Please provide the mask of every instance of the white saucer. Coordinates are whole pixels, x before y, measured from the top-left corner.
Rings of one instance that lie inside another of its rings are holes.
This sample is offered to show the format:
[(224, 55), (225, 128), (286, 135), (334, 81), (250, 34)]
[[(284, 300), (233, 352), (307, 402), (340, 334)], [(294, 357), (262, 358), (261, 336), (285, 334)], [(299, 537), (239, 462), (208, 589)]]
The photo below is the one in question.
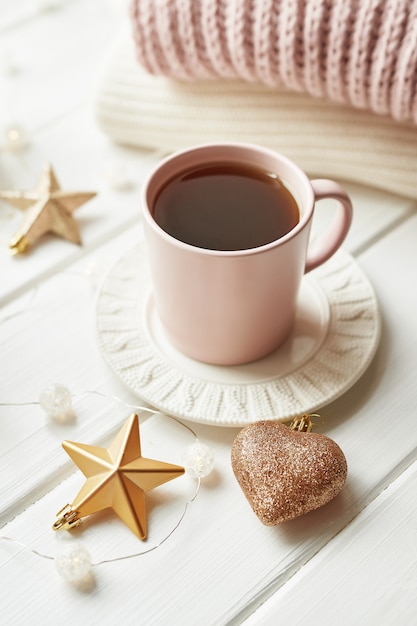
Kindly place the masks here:
[(293, 332), (283, 346), (265, 358), (242, 366), (214, 366), (195, 361), (178, 352), (168, 341), (161, 326), (154, 306), (147, 266), (141, 246), (137, 246), (114, 265), (100, 288), (97, 303), (97, 321), (99, 345), (108, 364), (127, 386), (144, 401), (161, 411), (190, 420), (213, 425), (240, 426), (261, 419), (274, 419), (285, 421), (304, 413), (313, 412), (337, 398), (354, 384), (368, 366), (377, 348), (380, 331), (378, 307), (372, 286), (351, 256), (342, 251), (303, 279)]

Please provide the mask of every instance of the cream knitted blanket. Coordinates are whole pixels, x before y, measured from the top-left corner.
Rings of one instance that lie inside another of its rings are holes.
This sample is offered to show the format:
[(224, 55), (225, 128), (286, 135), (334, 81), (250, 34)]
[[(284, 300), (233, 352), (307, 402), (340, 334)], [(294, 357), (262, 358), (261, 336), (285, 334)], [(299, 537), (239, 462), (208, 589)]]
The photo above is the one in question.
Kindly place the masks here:
[(101, 129), (117, 142), (169, 152), (190, 145), (203, 142), (232, 140), (253, 142), (276, 149), (290, 158), (311, 175), (352, 180), (409, 197), (417, 199), (417, 127), (413, 124), (397, 123), (389, 117), (355, 109), (350, 106), (292, 91), (236, 80), (218, 80), (186, 82), (148, 74), (137, 63), (134, 46), (130, 33), (126, 33), (113, 49), (106, 63), (98, 84), (95, 100), (96, 118)]

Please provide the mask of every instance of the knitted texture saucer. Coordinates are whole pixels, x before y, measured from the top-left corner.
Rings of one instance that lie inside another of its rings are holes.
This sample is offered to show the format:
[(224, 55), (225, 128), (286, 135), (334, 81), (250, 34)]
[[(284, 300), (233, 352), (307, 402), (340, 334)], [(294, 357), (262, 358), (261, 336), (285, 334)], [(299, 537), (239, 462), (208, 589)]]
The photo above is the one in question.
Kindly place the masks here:
[(138, 62), (149, 72), (185, 80), (215, 78), (240, 79), (293, 89), (390, 116), (397, 120), (417, 122), (417, 0), (132, 0), (131, 13)]

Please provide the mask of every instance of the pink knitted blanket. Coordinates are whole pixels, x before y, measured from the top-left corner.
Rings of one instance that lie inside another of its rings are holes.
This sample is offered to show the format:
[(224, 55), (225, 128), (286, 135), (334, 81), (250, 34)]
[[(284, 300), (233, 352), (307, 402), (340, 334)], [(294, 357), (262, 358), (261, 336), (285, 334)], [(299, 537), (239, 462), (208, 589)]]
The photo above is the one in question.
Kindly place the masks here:
[(390, 114), (395, 120), (417, 122), (417, 0), (131, 0), (131, 14), (138, 61), (148, 72), (186, 80), (216, 78), (235, 78), (298, 90), (383, 114)]

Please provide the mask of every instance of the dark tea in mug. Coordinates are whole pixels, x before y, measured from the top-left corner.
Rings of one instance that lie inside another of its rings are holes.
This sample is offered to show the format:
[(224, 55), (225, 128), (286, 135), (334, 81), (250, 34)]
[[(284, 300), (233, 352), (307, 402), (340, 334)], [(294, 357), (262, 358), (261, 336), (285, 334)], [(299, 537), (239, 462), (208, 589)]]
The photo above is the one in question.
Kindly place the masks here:
[(176, 239), (196, 247), (214, 250), (243, 250), (262, 246), (280, 238), (294, 228), (300, 219), (299, 211), (296, 201), (280, 179), (274, 174), (253, 166), (237, 163), (218, 163), (197, 166), (177, 175), (168, 181), (160, 190), (154, 203), (153, 214), (156, 223), (165, 231)]

